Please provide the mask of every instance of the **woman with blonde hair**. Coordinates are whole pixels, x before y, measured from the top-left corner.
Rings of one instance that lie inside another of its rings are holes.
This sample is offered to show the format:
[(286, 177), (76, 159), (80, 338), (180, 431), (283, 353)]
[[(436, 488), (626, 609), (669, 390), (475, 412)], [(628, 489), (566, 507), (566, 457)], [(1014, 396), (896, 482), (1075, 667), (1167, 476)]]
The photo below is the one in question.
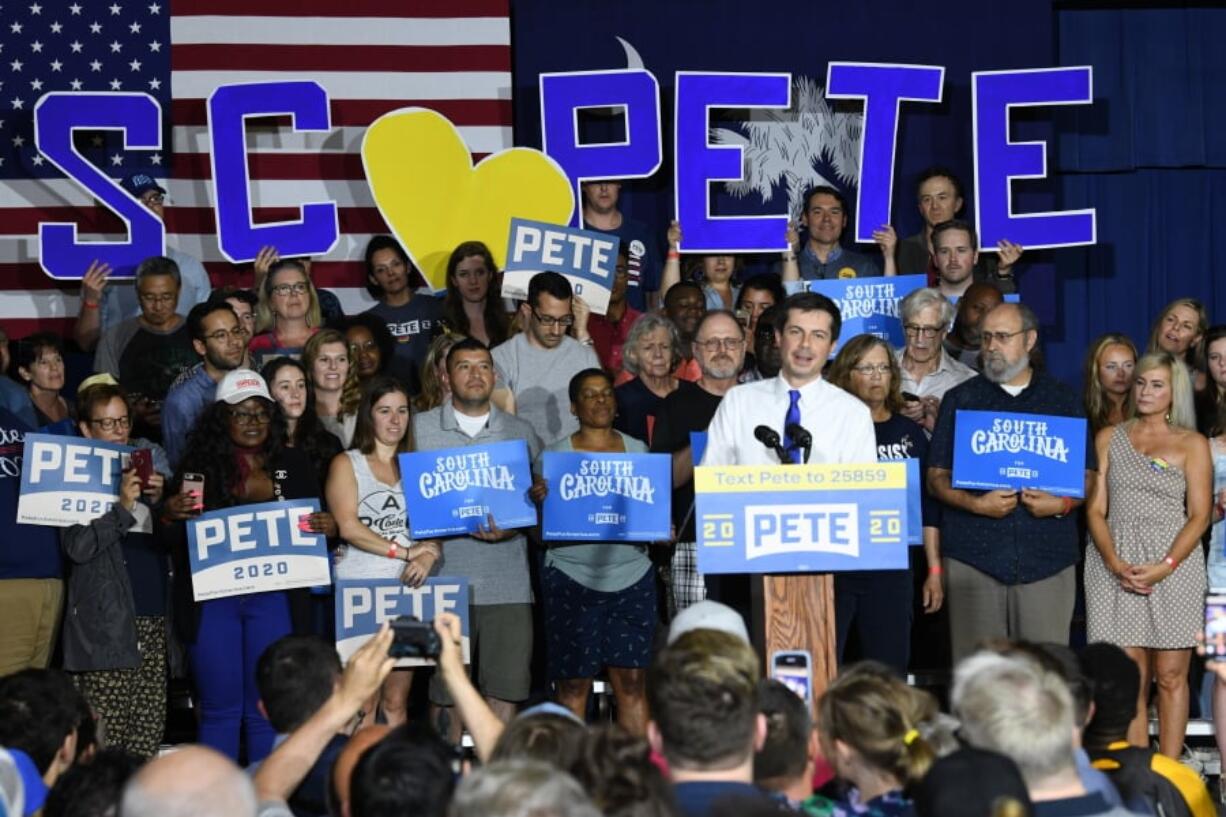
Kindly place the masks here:
[(315, 400), (316, 415), (323, 427), (334, 434), (347, 447), (353, 438), (357, 418), (356, 414), (362, 395), (357, 368), (350, 356), (350, 348), (345, 337), (339, 330), (328, 328), (318, 332), (306, 343), (302, 358), (308, 374)]
[(1083, 372), (1083, 403), (1092, 433), (1096, 434), (1101, 429), (1122, 422), (1131, 415), (1132, 409), (1133, 374), (1137, 357), (1136, 347), (1127, 336), (1117, 333), (1106, 333), (1095, 340), (1085, 360)]
[(1191, 381), (1186, 366), (1168, 351), (1147, 354), (1136, 364), (1131, 417), (1127, 422), (1100, 430), (1095, 438), (1099, 467), (1087, 506), (1087, 522), (1095, 547), (1087, 550), (1085, 571), (1088, 641), (1106, 641), (1122, 647), (1138, 665), (1142, 680), (1136, 715), (1128, 734), (1133, 745), (1145, 745), (1148, 738), (1147, 704), (1150, 681), (1158, 682), (1159, 751), (1177, 760), (1180, 756), (1187, 724), (1189, 697), (1187, 674), (1196, 635), (1202, 629), (1206, 568), (1198, 545), (1210, 519), (1213, 472), (1207, 440), (1196, 431)]
[(253, 368), (257, 370), (272, 359), (283, 355), (295, 358), (300, 357), (307, 342), (320, 328), (322, 321), (318, 295), (304, 264), (296, 259), (281, 259), (271, 266), (259, 289), (256, 312), (255, 333), (248, 345)]
[(1209, 326), (1208, 314), (1203, 304), (1195, 298), (1179, 298), (1166, 305), (1152, 326), (1146, 352), (1166, 351), (1186, 365), (1196, 378), (1194, 385), (1198, 392), (1202, 387), (1202, 352), (1201, 343)]
[(914, 715), (916, 708), (914, 694), (902, 680), (877, 673), (860, 673), (852, 671), (840, 676), (827, 689), (818, 704), (817, 729), (823, 752), (838, 777), (853, 786), (846, 799), (829, 803), (831, 815), (867, 814), (876, 817), (889, 817), (915, 814), (908, 791), (923, 779), (936, 756), (926, 739), (921, 735)]
[(458, 335), (444, 329), (431, 343), (424, 360), (420, 374), (420, 391), (413, 401), (414, 411), (425, 412), (442, 405), (450, 396), (450, 388), (446, 370), (446, 357), (451, 348), (459, 341), (464, 339), (464, 335)]

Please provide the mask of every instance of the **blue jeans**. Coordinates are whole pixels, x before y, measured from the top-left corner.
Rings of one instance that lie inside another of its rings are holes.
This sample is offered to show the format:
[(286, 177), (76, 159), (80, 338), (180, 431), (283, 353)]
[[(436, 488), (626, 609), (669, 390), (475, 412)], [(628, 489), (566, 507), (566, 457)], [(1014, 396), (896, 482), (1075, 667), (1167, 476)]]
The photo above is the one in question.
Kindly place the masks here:
[(248, 763), (261, 760), (271, 752), (275, 735), (271, 725), (258, 709), (259, 694), (256, 683), (256, 664), (263, 651), (274, 642), (292, 631), (288, 600), (283, 591), (250, 594), (207, 601), (200, 603), (200, 623), (196, 642), (189, 647), (194, 678), (200, 703), (200, 722), (198, 742), (237, 760), (239, 753), (240, 727), (246, 738)]

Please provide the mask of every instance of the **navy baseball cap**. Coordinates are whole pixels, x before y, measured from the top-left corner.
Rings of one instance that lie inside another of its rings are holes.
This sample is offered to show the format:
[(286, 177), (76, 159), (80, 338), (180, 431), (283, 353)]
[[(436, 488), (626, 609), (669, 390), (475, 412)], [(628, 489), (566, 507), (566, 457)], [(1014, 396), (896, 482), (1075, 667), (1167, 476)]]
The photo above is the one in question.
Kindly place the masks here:
[(151, 190), (156, 190), (164, 195), (168, 192), (152, 177), (143, 173), (139, 173), (126, 176), (120, 182), (121, 186), (136, 198), (140, 199), (142, 195)]

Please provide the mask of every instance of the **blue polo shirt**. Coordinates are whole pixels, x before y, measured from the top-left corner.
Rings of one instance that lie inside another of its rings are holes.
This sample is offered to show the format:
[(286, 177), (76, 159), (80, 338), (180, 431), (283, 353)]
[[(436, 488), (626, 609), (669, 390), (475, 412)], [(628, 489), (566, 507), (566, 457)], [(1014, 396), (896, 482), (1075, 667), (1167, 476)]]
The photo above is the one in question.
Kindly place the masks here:
[[(1007, 585), (1032, 583), (1054, 575), (1077, 562), (1081, 553), (1076, 516), (1036, 518), (1020, 503), (1003, 519), (993, 519), (947, 505), (942, 505), (941, 528), (941, 550), (943, 555), (973, 567)], [(929, 449), (928, 467), (953, 471), (955, 412), (960, 409), (1080, 417), (1085, 417), (1081, 402), (1074, 391), (1045, 373), (1035, 371), (1029, 385), (1016, 397), (981, 375), (961, 383), (944, 395)], [(1087, 423), (1086, 470), (1097, 470), (1095, 451)]]

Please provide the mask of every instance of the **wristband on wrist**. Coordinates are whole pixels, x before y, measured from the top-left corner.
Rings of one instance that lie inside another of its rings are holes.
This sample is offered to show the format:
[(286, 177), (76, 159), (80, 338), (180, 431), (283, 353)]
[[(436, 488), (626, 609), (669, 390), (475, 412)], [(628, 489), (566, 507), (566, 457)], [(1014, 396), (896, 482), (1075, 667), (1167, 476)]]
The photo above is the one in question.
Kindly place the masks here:
[(1168, 555), (1162, 561), (1169, 566), (1172, 571), (1176, 570), (1178, 563), (1173, 557)]
[(786, 251), (781, 254), (782, 259), (785, 261), (792, 261), (796, 259), (795, 253), (790, 251)]
[(677, 260), (680, 258), (680, 254), (678, 250), (670, 249), (667, 253), (666, 260)]
[(398, 544), (392, 543), (389, 548), (386, 555), (390, 559), (399, 559), (400, 557), (399, 552), (400, 548)]
[(98, 309), (100, 306), (100, 302), (90, 302), (88, 299), (82, 298), (82, 304), (84, 308), (89, 309)]
[(1071, 497), (1066, 496), (1062, 498), (1062, 508), (1059, 513), (1055, 514), (1055, 518), (1064, 518), (1073, 510), (1074, 502)]
[(943, 571), (942, 567), (938, 564), (934, 564), (936, 565), (929, 566), (928, 571), (929, 575), (941, 575)]

